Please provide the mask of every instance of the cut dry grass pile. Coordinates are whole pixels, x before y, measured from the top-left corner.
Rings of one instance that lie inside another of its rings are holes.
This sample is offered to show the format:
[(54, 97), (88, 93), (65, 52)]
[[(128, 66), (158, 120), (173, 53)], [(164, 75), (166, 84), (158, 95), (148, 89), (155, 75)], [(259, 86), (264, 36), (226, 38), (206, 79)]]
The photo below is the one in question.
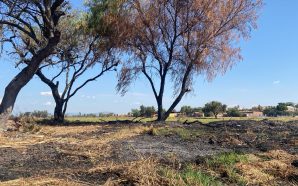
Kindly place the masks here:
[(111, 177), (104, 183), (105, 186), (128, 185), (143, 185), (141, 186), (148, 185), (167, 185), (167, 181), (165, 178), (161, 177), (158, 171), (160, 166), (158, 162), (155, 159), (151, 158), (144, 159), (143, 157), (141, 160), (122, 164), (114, 164), (113, 162), (107, 163), (104, 164), (90, 170), (89, 169), (89, 173), (94, 174), (94, 173), (107, 174), (112, 174), (117, 176)]
[(206, 170), (210, 174), (222, 179), (226, 182), (231, 184), (244, 185), (280, 185), (279, 183), (282, 181), (287, 181), (287, 183), (298, 184), (293, 180), (288, 179), (290, 178), (297, 177), (298, 173), (297, 169), (291, 166), (291, 162), (298, 157), (281, 150), (274, 150), (266, 153), (258, 154), (241, 154), (233, 152), (226, 153), (222, 153), (212, 157), (206, 159), (200, 166), (201, 170)]
[[(67, 144), (73, 145), (74, 148), (70, 149), (57, 149), (60, 153), (67, 155), (74, 155), (86, 157), (93, 159), (95, 159), (99, 157), (108, 156), (111, 151), (111, 147), (109, 143), (114, 141), (126, 139), (135, 136), (145, 133), (151, 129), (145, 126), (132, 126), (130, 127), (126, 126), (117, 130), (112, 130), (112, 126), (66, 126), (68, 127), (60, 126), (46, 126), (41, 128), (40, 132), (37, 134), (27, 134), (20, 138), (16, 137), (14, 138), (0, 137), (0, 146), (3, 147), (24, 148), (29, 145), (45, 143)], [(96, 133), (105, 130), (109, 132), (101, 133)], [(96, 132), (93, 135), (92, 132)]]
[[(54, 145), (57, 154), (65, 158), (72, 159), (71, 157), (79, 158), (83, 157), (83, 161), (95, 160), (97, 165), (99, 159), (104, 160), (101, 158), (109, 156), (113, 149), (114, 150), (110, 143), (114, 141), (126, 139), (143, 133), (147, 133), (150, 128), (145, 126), (123, 126), (119, 127), (115, 126), (70, 126), (66, 127), (60, 126), (42, 126), (40, 131), (37, 133), (33, 133), (11, 132), (0, 135), (0, 147), (7, 147), (15, 149), (20, 149), (22, 152), (34, 145), (46, 144), (50, 144)], [(53, 173), (49, 172), (48, 177), (42, 177), (42, 175), (33, 177), (17, 179), (4, 182), (1, 182), (0, 185), (89, 185), (91, 184), (81, 182), (72, 177), (68, 180), (60, 179), (56, 179), (56, 174), (61, 175), (70, 175), (78, 171), (88, 171), (83, 169), (79, 170), (60, 169), (61, 173), (57, 172)], [(148, 173), (142, 173), (145, 171), (152, 171), (153, 175), (153, 168), (155, 165), (153, 161), (149, 160), (145, 160), (140, 162), (134, 162), (122, 165), (106, 164), (109, 166), (113, 166), (118, 171), (122, 170), (123, 179), (134, 180), (141, 183), (150, 182), (154, 183), (156, 180), (153, 179), (155, 175), (150, 176)], [(142, 180), (137, 180), (143, 174), (144, 174)], [(115, 183), (120, 180), (114, 180), (109, 183)]]
[[(284, 151), (280, 150), (274, 150), (266, 153), (260, 154), (255, 156), (255, 160), (248, 163), (240, 163), (236, 166), (241, 172), (244, 178), (248, 184), (257, 185), (275, 185), (273, 184), (280, 180), (285, 180), (289, 179), (289, 177), (293, 176), (298, 175), (298, 170), (291, 166), (291, 162), (298, 157), (297, 155), (292, 155)], [(295, 180), (289, 180), (295, 184)]]
[(210, 185), (215, 186), (224, 185), (214, 177), (203, 172), (195, 165), (190, 164), (186, 166), (183, 170), (177, 170), (171, 167), (165, 167), (161, 165), (158, 161), (153, 158), (148, 158), (146, 159), (141, 159), (141, 160), (118, 165), (111, 163), (104, 166), (100, 166), (97, 168), (91, 169), (89, 172), (94, 174), (95, 172), (103, 174), (103, 173), (108, 174), (106, 173), (117, 175), (116, 177), (111, 177), (103, 184), (106, 186), (131, 185), (146, 186), (156, 186), (160, 185), (171, 186), (206, 186)]
[(83, 184), (74, 181), (61, 179), (45, 177), (31, 177), (29, 178), (23, 178), (0, 183), (1, 186), (80, 186)]

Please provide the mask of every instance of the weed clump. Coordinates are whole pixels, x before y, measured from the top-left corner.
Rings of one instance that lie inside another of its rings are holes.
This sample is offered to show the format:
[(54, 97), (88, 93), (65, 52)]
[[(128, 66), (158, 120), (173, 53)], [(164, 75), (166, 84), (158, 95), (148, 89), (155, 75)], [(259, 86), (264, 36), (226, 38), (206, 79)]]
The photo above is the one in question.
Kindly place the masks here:
[(168, 181), (168, 184), (172, 186), (178, 185), (185, 186), (211, 186), (209, 185), (215, 186), (219, 186), (223, 185), (222, 182), (218, 181), (217, 178), (207, 173), (200, 170), (200, 168), (195, 165), (191, 164), (188, 164), (183, 170), (179, 171), (169, 168), (162, 168), (161, 171), (161, 175), (165, 177)]
[(41, 127), (36, 124), (36, 119), (35, 121), (34, 117), (26, 116), (22, 116), (24, 117), (20, 117), (16, 119), (16, 124), (18, 131), (26, 133), (36, 133), (40, 131), (41, 129)]

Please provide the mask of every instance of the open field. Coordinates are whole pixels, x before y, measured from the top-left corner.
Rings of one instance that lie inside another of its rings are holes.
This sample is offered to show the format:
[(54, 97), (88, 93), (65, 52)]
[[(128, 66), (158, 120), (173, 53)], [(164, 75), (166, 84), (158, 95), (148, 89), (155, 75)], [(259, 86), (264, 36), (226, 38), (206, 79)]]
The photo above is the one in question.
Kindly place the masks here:
[(6, 132), (0, 136), (0, 185), (113, 185), (257, 185), (298, 185), (298, 170), (291, 163), (298, 158), (298, 121), (287, 122), (277, 121), (250, 121), (241, 120), (237, 121), (219, 121), (206, 124), (195, 124), (187, 125), (176, 122), (169, 122), (165, 124), (148, 123), (114, 124), (85, 124), (66, 126), (32, 125), (19, 131)]
[[(215, 119), (214, 117), (199, 118), (191, 117), (178, 117), (176, 118), (169, 118), (168, 117), (167, 122), (180, 122), (182, 123), (186, 121), (191, 122), (198, 121), (205, 124), (207, 123), (219, 121), (227, 121), (250, 120), (259, 121), (265, 119), (273, 121), (285, 121), (283, 122), (292, 121), (298, 121), (298, 117), (267, 117), (257, 118), (237, 117), (227, 117)], [(114, 116), (110, 116), (112, 117), (68, 117), (67, 116), (66, 121), (70, 122), (86, 122), (97, 123), (113, 121), (119, 120), (120, 121), (128, 120), (135, 121), (141, 120), (139, 121), (143, 122), (150, 122), (155, 120), (157, 118), (145, 118), (139, 117), (141, 118), (128, 117), (118, 116), (120, 117)]]

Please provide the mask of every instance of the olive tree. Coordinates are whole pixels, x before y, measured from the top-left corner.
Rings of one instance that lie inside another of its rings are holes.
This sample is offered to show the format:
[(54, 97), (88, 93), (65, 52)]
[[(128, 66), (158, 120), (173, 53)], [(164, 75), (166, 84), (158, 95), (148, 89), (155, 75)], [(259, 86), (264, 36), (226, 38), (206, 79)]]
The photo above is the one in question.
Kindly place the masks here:
[(208, 113), (212, 113), (215, 117), (216, 118), (217, 118), (218, 114), (223, 113), (226, 111), (227, 107), (228, 106), (217, 101), (213, 101), (209, 103), (206, 103), (203, 109), (203, 113), (204, 111), (205, 115), (208, 115)]
[(17, 65), (22, 64), (23, 69), (16, 75), (6, 87), (0, 107), (0, 114), (3, 119), (12, 112), (16, 99), (20, 91), (32, 78), (38, 69), (41, 63), (54, 52), (56, 47), (60, 41), (61, 31), (59, 28), (59, 19), (66, 14), (68, 6), (66, 0), (0, 0), (0, 29), (1, 33), (0, 38), (0, 42), (2, 46), (3, 52), (8, 52), (16, 61)]

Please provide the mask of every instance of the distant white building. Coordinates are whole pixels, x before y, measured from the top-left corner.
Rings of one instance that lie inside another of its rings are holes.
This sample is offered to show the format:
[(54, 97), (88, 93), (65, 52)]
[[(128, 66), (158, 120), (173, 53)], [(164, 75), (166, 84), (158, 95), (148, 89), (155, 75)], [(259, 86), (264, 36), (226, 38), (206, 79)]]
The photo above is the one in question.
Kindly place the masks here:
[(287, 111), (290, 112), (294, 112), (298, 109), (292, 106), (287, 106)]

